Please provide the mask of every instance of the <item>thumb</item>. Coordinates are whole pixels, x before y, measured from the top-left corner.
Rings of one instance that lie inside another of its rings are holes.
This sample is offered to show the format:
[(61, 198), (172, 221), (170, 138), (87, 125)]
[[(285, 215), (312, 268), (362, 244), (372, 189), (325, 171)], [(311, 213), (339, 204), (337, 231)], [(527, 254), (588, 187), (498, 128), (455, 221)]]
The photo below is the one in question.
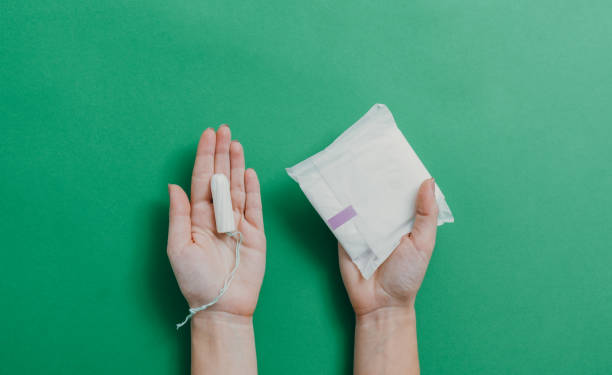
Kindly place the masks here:
[(183, 189), (176, 185), (170, 184), (168, 186), (170, 199), (169, 220), (168, 245), (168, 251), (180, 248), (191, 241), (191, 231), (190, 208), (189, 200)]
[(434, 249), (437, 226), (438, 208), (435, 196), (435, 182), (433, 177), (424, 181), (421, 185), (417, 195), (416, 206), (416, 215), (411, 234), (412, 241), (417, 249), (431, 253)]

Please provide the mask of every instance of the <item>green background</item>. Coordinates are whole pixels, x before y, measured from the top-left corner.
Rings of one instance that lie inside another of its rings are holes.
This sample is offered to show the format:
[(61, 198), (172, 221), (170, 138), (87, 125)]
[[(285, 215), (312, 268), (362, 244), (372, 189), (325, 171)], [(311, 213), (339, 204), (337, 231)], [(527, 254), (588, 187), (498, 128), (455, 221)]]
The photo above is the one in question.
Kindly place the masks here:
[(324, 147), (377, 102), (388, 104), (399, 126), (446, 194), (457, 223), (440, 227), (436, 251), (417, 301), (419, 343), (423, 374), (605, 374), (612, 368), (611, 134), (612, 128), (612, 3), (608, 1), (357, 1), (261, 2), (195, 1), (23, 1), (1, 1), (0, 164), (1, 306), (0, 373), (134, 373), (163, 374), (188, 372), (189, 330), (175, 331), (174, 324), (184, 318), (186, 309), (165, 254), (168, 202), (166, 185), (169, 181), (187, 187), (198, 138), (204, 128), (226, 122), (246, 148), (247, 164), (260, 172), (268, 246), (267, 270), (255, 319), (259, 369), (262, 374), (347, 374), (351, 373), (354, 318), (339, 275), (334, 237), (284, 170)]

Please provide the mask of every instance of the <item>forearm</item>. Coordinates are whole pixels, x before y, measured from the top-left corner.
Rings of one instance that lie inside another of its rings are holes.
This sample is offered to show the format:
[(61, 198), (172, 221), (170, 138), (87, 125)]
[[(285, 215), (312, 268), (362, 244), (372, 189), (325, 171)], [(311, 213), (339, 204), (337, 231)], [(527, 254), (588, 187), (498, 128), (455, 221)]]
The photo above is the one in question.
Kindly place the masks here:
[(419, 367), (416, 328), (416, 317), (414, 308), (384, 308), (356, 317), (354, 374), (419, 374)]
[(257, 374), (257, 366), (253, 326), (251, 317), (236, 316), (227, 313), (212, 311), (204, 311), (193, 316), (191, 323), (191, 366), (192, 374)]

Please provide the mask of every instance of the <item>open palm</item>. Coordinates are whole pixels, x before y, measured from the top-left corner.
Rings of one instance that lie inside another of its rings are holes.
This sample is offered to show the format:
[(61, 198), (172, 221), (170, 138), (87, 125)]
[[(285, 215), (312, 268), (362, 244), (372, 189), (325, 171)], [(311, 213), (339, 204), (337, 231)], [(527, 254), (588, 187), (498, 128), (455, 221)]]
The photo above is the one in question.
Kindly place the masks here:
[(244, 152), (240, 143), (232, 140), (228, 125), (222, 125), (217, 132), (210, 128), (203, 132), (198, 147), (192, 176), (190, 201), (183, 189), (176, 185), (169, 185), (170, 203), (170, 217), (167, 252), (180, 288), (190, 307), (197, 307), (212, 301), (218, 294), (235, 263), (235, 239), (216, 232), (215, 220), (210, 182), (214, 173), (224, 173), (230, 182), (232, 203), (237, 230), (243, 234), (243, 242), (240, 250), (241, 262), (230, 287), (220, 300), (208, 309), (244, 316), (251, 316), (255, 309), (265, 269), (266, 241), (264, 232), (261, 200), (259, 182), (255, 171), (251, 169), (245, 170)]
[(416, 216), (412, 232), (404, 236), (392, 254), (375, 272), (369, 280), (364, 279), (355, 265), (339, 243), (339, 250), (340, 266), (342, 277), (354, 309), (357, 315), (363, 315), (381, 308), (394, 307), (412, 307), (426, 271), (435, 243), (437, 224), (438, 209), (434, 193), (434, 182), (432, 178), (422, 183), (417, 197)]

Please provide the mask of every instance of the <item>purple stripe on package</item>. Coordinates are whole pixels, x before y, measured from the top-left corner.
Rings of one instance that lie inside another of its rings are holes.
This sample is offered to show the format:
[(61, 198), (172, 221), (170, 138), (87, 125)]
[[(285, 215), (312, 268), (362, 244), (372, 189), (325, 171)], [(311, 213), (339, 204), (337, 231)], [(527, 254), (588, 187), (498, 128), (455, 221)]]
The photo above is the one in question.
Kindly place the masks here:
[(332, 217), (327, 221), (333, 231), (339, 227), (357, 215), (357, 214), (352, 205), (350, 205)]

